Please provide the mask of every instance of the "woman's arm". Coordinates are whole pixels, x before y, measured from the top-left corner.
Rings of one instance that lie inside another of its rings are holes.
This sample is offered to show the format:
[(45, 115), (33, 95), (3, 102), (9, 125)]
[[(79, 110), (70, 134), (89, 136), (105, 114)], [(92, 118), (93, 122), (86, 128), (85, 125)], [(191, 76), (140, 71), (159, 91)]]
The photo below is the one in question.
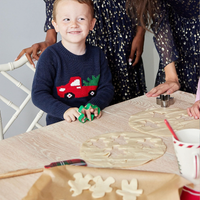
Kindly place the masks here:
[(164, 68), (165, 72), (165, 78), (166, 82), (162, 84), (161, 84), (149, 91), (146, 95), (148, 97), (155, 97), (159, 95), (164, 93), (169, 94), (171, 94), (180, 88), (180, 83), (179, 85), (178, 77), (176, 72), (175, 63), (173, 62), (169, 64)]
[[(145, 33), (145, 29), (143, 27), (139, 26), (137, 26), (137, 32), (132, 42), (131, 51), (129, 58), (129, 62), (130, 64), (133, 60), (132, 66), (135, 66), (139, 61), (143, 52), (144, 40)], [(134, 59), (135, 57), (135, 61)]]
[(15, 60), (19, 60), (22, 55), (25, 53), (30, 63), (34, 66), (35, 66), (33, 60), (38, 60), (41, 54), (47, 47), (52, 45), (52, 44), (56, 43), (57, 39), (57, 35), (52, 24), (52, 13), (54, 0), (44, 0), (44, 1), (46, 4), (46, 19), (44, 27), (45, 33), (46, 31), (46, 36), (45, 41), (33, 44), (31, 47), (26, 48), (22, 50)]

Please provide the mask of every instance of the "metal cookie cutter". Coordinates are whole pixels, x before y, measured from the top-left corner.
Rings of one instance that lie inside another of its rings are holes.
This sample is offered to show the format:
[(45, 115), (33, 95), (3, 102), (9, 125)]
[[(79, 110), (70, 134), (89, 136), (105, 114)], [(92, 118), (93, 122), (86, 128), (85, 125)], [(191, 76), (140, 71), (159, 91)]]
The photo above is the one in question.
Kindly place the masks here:
[(169, 106), (174, 104), (174, 97), (170, 97), (170, 95), (159, 95), (161, 96), (156, 98), (156, 103), (159, 105), (161, 105), (161, 107), (169, 107)]

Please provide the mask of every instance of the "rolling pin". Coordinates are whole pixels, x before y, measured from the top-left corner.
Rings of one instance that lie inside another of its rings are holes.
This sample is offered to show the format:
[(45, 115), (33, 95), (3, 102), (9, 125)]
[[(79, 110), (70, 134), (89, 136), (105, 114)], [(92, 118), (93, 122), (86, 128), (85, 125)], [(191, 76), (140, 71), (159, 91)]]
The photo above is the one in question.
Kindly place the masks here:
[(43, 166), (45, 167), (43, 168), (33, 169), (23, 169), (9, 172), (2, 174), (0, 174), (0, 179), (3, 179), (15, 177), (25, 175), (32, 174), (36, 173), (43, 172), (44, 168), (45, 168), (49, 168), (63, 165), (68, 165), (83, 166), (87, 166), (86, 162), (84, 160), (78, 159), (70, 159), (72, 160), (68, 160), (62, 161), (54, 162), (48, 165)]

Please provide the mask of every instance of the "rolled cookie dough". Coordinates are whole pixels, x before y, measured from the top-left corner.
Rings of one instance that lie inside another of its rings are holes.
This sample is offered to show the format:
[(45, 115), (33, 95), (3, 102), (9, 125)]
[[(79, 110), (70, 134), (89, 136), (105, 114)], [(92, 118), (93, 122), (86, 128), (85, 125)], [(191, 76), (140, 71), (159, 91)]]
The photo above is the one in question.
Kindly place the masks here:
[(129, 125), (134, 129), (142, 133), (145, 133), (156, 136), (172, 136), (171, 132), (169, 130), (164, 122), (164, 119), (167, 119), (170, 124), (175, 131), (183, 129), (193, 128), (197, 128), (198, 129), (200, 125), (199, 120), (196, 120), (192, 117), (188, 116), (186, 109), (174, 108), (152, 108), (154, 109), (149, 109), (145, 111), (132, 115), (129, 119)]
[(159, 138), (149, 135), (140, 133), (130, 132), (121, 132), (119, 133), (110, 133), (97, 136), (88, 140), (83, 143), (80, 150), (80, 154), (83, 159), (88, 163), (90, 163), (96, 166), (118, 168), (125, 168), (137, 166), (144, 164), (152, 160), (156, 159), (164, 154), (166, 150), (166, 147), (161, 138)]

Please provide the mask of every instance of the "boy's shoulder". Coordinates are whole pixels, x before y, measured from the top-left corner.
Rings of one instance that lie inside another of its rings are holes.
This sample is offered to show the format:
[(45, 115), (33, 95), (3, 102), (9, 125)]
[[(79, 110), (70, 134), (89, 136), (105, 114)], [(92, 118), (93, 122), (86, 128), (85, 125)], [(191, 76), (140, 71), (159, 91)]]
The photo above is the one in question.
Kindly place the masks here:
[(61, 45), (59, 44), (62, 42), (58, 42), (52, 45), (47, 47), (46, 49), (49, 51), (55, 51), (59, 49)]
[(58, 43), (56, 43), (52, 45), (47, 47), (44, 51), (43, 54), (45, 51), (45, 53), (49, 52), (47, 53), (54, 51), (58, 48)]
[(54, 57), (58, 54), (59, 54), (60, 51), (62, 51), (60, 45), (61, 47), (60, 42), (59, 42), (57, 43), (56, 43), (52, 45), (47, 47), (41, 55), (42, 56), (43, 54), (43, 57), (49, 56), (53, 56)]

